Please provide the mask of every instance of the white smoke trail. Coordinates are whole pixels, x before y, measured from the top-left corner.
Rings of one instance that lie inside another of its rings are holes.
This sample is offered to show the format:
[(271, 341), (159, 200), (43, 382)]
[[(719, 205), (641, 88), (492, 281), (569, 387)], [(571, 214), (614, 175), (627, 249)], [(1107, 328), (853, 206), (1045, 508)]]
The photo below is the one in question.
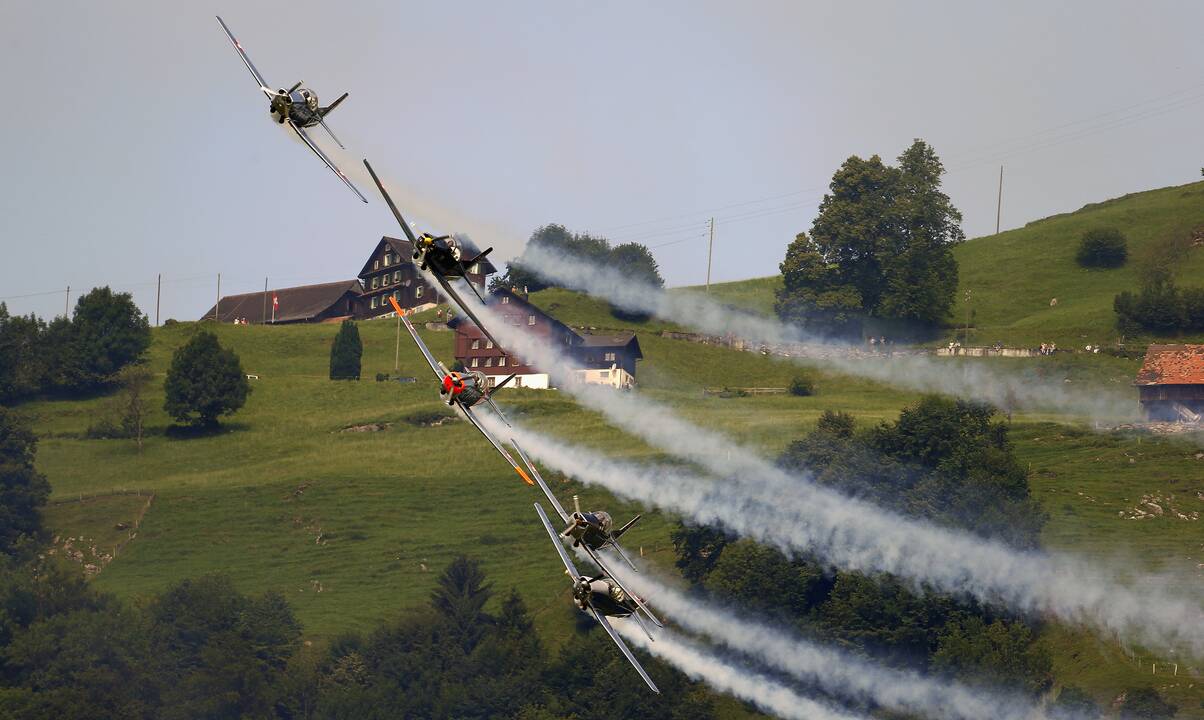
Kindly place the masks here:
[[(883, 707), (900, 712), (950, 720), (978, 720), (989, 717), (998, 720), (1028, 720), (1044, 717), (1042, 709), (1022, 696), (988, 692), (945, 679), (927, 677), (917, 672), (887, 668), (831, 647), (809, 641), (784, 628), (744, 619), (734, 612), (697, 595), (687, 595), (644, 573), (634, 573), (617, 563), (612, 563), (624, 585), (645, 599), (658, 611), (686, 630), (698, 634), (834, 695)], [(1075, 720), (1099, 720), (1095, 718), (1082, 717)]]
[[(714, 335), (731, 334), (750, 341), (772, 345), (794, 342), (823, 347), (823, 363), (844, 373), (923, 392), (936, 392), (985, 401), (1003, 407), (1066, 412), (1096, 420), (1136, 419), (1139, 410), (1131, 397), (1096, 390), (1079, 392), (1061, 382), (1039, 381), (975, 364), (935, 360), (927, 356), (901, 354), (886, 356), (853, 358), (845, 352), (849, 346), (830, 344), (800, 328), (768, 317), (734, 309), (699, 293), (667, 292), (648, 284), (634, 281), (612, 268), (592, 263), (549, 249), (529, 245), (522, 258), (523, 264), (560, 284), (607, 300), (625, 309), (646, 313)], [(817, 360), (793, 357), (795, 361), (814, 365)]]
[(655, 642), (651, 642), (640, 632), (623, 623), (614, 623), (615, 629), (624, 636), (628, 643), (635, 645), (668, 662), (693, 679), (699, 679), (716, 689), (752, 703), (761, 710), (785, 719), (812, 720), (869, 720), (863, 716), (858, 716), (826, 706), (803, 696), (786, 686), (770, 678), (736, 666), (700, 649), (669, 631), (662, 631)]
[[(509, 428), (483, 412), (479, 415), (499, 437), (515, 437), (528, 452), (556, 469), (589, 484), (600, 485), (621, 496), (681, 514), (698, 523), (721, 526), (734, 533), (772, 546), (793, 557), (812, 554), (837, 566), (856, 571), (893, 573), (922, 591), (923, 585), (1036, 614), (1049, 613), (1068, 623), (1098, 627), (1122, 637), (1136, 637), (1149, 644), (1169, 649), (1184, 648), (1197, 657), (1204, 657), (1204, 613), (1198, 601), (1181, 600), (1161, 591), (1157, 579), (1139, 578), (1133, 582), (1143, 593), (1105, 577), (1071, 557), (1016, 551), (1000, 544), (896, 515), (796, 478), (791, 491), (783, 491), (789, 476), (758, 486), (757, 477), (782, 471), (758, 459), (740, 474), (744, 481), (706, 479), (679, 469), (616, 462), (578, 446), (571, 446), (515, 425)], [(734, 461), (720, 460), (716, 465), (729, 470)]]

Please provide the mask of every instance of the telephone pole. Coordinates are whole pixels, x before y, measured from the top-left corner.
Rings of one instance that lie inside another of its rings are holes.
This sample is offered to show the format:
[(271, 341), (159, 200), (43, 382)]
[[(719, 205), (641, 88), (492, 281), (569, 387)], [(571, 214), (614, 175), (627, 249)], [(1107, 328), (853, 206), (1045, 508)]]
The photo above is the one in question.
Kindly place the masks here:
[(395, 344), (395, 360), (393, 369), (395, 373), (399, 371), (399, 359), (400, 337), (401, 316), (397, 315), (396, 339)]
[(997, 216), (996, 235), (1000, 232), (1001, 202), (1002, 198), (1002, 194), (1003, 172), (1004, 168), (1002, 164), (1001, 165), (1000, 170), (998, 191), (997, 208)]
[(263, 297), (261, 319), (261, 324), (266, 324), (267, 308), (268, 279), (265, 275), (265, 280)]
[(64, 317), (70, 319), (69, 309), (70, 285), (66, 287), (65, 301), (64, 312)]
[(221, 277), (220, 271), (217, 275), (217, 298), (215, 304), (215, 315), (214, 320), (218, 322), (220, 317)]
[(709, 293), (709, 289), (711, 273), (713, 247), (714, 231), (714, 218), (712, 217), (709, 222), (709, 232), (708, 255), (707, 263), (706, 286), (706, 293)]
[(161, 288), (161, 273), (159, 273), (157, 279), (156, 301), (156, 305), (155, 326), (158, 327), (160, 322), (160, 310)]

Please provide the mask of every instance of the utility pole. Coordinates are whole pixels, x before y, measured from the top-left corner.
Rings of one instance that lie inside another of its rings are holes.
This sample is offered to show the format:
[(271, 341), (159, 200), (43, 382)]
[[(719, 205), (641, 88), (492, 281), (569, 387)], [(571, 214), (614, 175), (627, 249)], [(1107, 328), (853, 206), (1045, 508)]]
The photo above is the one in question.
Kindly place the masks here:
[(161, 288), (161, 273), (159, 273), (157, 279), (156, 304), (155, 326), (158, 327), (160, 322), (160, 310)]
[(998, 191), (997, 208), (997, 217), (996, 234), (1000, 233), (1001, 204), (1002, 194), (1003, 172), (1004, 168), (1002, 164), (1001, 165), (1000, 170)]
[(261, 319), (261, 324), (265, 324), (267, 315), (267, 303), (268, 283), (268, 279), (265, 275), (265, 280), (263, 297)]
[(971, 316), (971, 290), (967, 289), (965, 293), (965, 298), (967, 307), (966, 314), (966, 321), (964, 335), (964, 345), (967, 349), (969, 346), (968, 339), (969, 327)]
[(215, 304), (215, 315), (214, 320), (219, 322), (220, 314), (221, 280), (221, 275), (220, 271), (217, 275), (217, 298)]
[(709, 287), (710, 283), (712, 259), (714, 232), (714, 218), (712, 217), (709, 222), (709, 232), (708, 255), (707, 263), (706, 286), (706, 293), (709, 293)]
[(64, 317), (68, 319), (70, 318), (69, 311), (70, 286), (68, 285), (66, 288), (65, 304), (64, 309)]
[(400, 337), (401, 317), (399, 314), (397, 317), (396, 337), (395, 348), (395, 360), (393, 369), (395, 373), (399, 371), (399, 359)]

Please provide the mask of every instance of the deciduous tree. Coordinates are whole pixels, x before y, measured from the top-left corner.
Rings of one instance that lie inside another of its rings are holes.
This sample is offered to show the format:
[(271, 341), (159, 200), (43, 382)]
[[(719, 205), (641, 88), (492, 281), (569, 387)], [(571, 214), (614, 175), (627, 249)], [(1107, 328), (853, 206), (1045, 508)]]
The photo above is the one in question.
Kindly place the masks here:
[(250, 391), (250, 387), (237, 355), (230, 349), (221, 347), (216, 334), (202, 329), (175, 351), (165, 382), (165, 411), (179, 422), (203, 426), (215, 426), (220, 417), (234, 412), (243, 406)]

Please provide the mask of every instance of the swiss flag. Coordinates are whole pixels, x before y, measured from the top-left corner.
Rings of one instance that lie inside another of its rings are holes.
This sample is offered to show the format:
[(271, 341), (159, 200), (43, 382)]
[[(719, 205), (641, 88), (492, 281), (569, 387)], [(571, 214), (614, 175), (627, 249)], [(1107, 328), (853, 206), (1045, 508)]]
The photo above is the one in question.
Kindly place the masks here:
[(274, 310), (278, 309), (279, 303), (277, 294), (273, 294), (272, 304)]

